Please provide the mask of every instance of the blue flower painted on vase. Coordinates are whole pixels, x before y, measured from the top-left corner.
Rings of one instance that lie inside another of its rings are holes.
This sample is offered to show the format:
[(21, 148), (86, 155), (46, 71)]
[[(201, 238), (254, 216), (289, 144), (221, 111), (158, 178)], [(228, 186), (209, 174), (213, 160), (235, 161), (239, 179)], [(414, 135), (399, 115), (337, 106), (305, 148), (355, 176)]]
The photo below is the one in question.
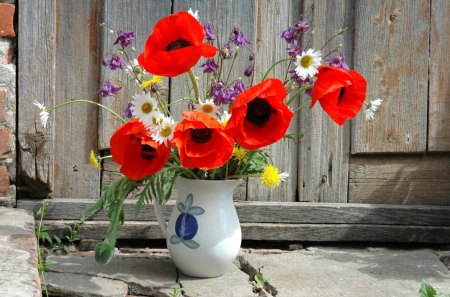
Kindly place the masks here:
[(186, 246), (192, 249), (197, 249), (200, 245), (193, 240), (198, 231), (198, 222), (194, 216), (201, 215), (205, 212), (203, 208), (197, 206), (193, 206), (193, 195), (189, 194), (186, 198), (185, 203), (179, 202), (177, 203), (177, 207), (180, 213), (176, 221), (175, 226), (175, 234), (171, 235), (170, 242), (173, 244), (183, 243)]

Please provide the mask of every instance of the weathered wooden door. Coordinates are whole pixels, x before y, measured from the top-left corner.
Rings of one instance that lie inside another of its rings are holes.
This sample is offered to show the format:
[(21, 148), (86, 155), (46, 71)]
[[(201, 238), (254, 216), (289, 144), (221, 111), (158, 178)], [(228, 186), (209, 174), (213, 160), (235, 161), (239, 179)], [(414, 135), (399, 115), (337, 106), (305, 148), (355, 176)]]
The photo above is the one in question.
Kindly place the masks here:
[[(281, 31), (301, 19), (310, 21), (315, 30), (309, 44), (316, 49), (322, 46), (328, 38), (344, 27), (349, 27), (347, 34), (334, 39), (329, 48), (342, 44), (348, 63), (364, 75), (368, 82), (367, 101), (382, 98), (384, 102), (373, 121), (367, 122), (362, 115), (340, 128), (318, 107), (300, 112), (292, 124), (290, 132), (299, 136), (297, 141), (283, 141), (269, 148), (278, 167), (290, 174), (289, 181), (274, 191), (266, 189), (255, 179), (250, 179), (236, 194), (236, 204), (242, 224), (244, 239), (261, 240), (333, 241), (344, 240), (446, 242), (450, 241), (450, 56), (449, 52), (450, 2), (443, 0), (386, 0), (382, 1), (344, 0), (329, 1), (321, 0), (195, 0), (126, 0), (23, 1), (19, 2), (18, 144), (19, 168), (19, 207), (36, 209), (37, 201), (28, 198), (55, 197), (46, 219), (64, 219), (62, 226), (77, 218), (81, 210), (99, 197), (101, 187), (118, 177), (118, 167), (107, 161), (101, 173), (90, 166), (88, 156), (90, 148), (108, 155), (109, 137), (119, 123), (107, 114), (90, 105), (72, 105), (51, 115), (47, 130), (40, 128), (37, 110), (31, 103), (34, 99), (52, 106), (73, 98), (95, 99), (116, 110), (122, 110), (130, 100), (130, 94), (114, 98), (99, 99), (94, 95), (101, 83), (118, 75), (101, 67), (101, 57), (113, 51), (114, 36), (98, 25), (101, 21), (115, 29), (126, 29), (136, 32), (136, 51), (140, 52), (147, 37), (158, 19), (173, 12), (192, 8), (199, 11), (200, 22), (212, 21), (223, 35), (237, 25), (252, 42), (251, 50), (240, 56), (233, 73), (239, 78), (248, 64), (248, 54), (254, 51), (256, 58), (256, 80), (272, 63), (286, 56), (286, 45), (279, 36)], [(151, 207), (146, 208), (139, 218), (133, 218), (133, 205), (130, 201), (126, 209), (128, 222), (120, 236), (124, 238), (161, 238)], [(99, 214), (82, 229), (84, 238), (100, 239), (105, 225), (105, 215)], [(183, 76), (165, 82), (172, 101), (186, 94)], [(280, 77), (286, 69), (280, 66), (273, 72)], [(163, 209), (168, 215), (170, 206)]]

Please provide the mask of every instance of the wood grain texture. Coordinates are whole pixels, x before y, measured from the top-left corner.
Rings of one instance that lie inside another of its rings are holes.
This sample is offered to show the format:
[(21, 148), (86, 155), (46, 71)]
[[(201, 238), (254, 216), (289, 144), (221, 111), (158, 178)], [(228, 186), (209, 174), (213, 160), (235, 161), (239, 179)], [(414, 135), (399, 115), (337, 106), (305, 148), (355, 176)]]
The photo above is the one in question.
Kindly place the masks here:
[[(135, 58), (143, 51), (144, 45), (148, 37), (151, 33), (156, 22), (161, 18), (170, 14), (171, 10), (171, 1), (149, 0), (127, 0), (123, 1), (107, 0), (103, 0), (103, 6), (104, 22), (114, 30), (120, 30), (133, 31), (136, 37), (132, 45), (137, 49), (135, 53), (130, 52)], [(132, 96), (140, 92), (136, 83), (121, 71), (113, 71), (103, 67), (101, 73), (101, 84), (109, 80), (113, 82), (119, 80), (125, 83), (125, 86), (117, 96), (111, 97), (101, 98), (101, 103), (107, 106), (120, 114), (132, 100)], [(105, 149), (109, 148), (109, 140), (115, 129), (122, 123), (107, 111), (101, 110), (100, 113), (99, 136), (99, 149)], [(101, 57), (107, 56), (111, 57), (112, 54), (117, 52), (118, 46), (113, 45), (118, 35), (109, 33), (109, 29), (105, 27), (102, 31), (102, 46)], [(163, 84), (168, 85), (167, 79)]]
[(49, 197), (53, 195), (54, 185), (54, 171), (55, 157), (53, 153), (54, 146), (55, 128), (54, 113), (50, 114), (47, 129), (42, 128), (39, 118), (39, 110), (32, 103), (34, 99), (47, 106), (55, 105), (56, 37), (56, 1), (49, 1), (41, 2), (37, 0), (20, 0), (17, 4), (21, 7), (18, 11), (18, 56), (18, 70), (20, 74), (17, 78), (17, 86), (19, 91), (17, 95), (18, 115), (17, 135), (18, 141), (18, 181), (17, 196), (38, 197)]
[[(341, 224), (275, 224), (253, 223), (242, 223), (241, 226), (243, 240), (300, 241), (323, 242), (343, 241), (388, 242), (444, 243), (450, 242), (450, 227), (414, 226), (365, 225), (359, 224), (355, 225)], [(147, 222), (129, 221), (122, 226), (117, 239), (163, 239), (158, 226), (156, 222)], [(102, 221), (89, 221), (81, 226), (77, 235), (82, 240), (100, 240), (104, 238), (108, 224), (108, 222)], [(74, 221), (46, 221), (42, 222), (51, 227), (49, 233), (57, 235), (61, 238), (65, 238), (68, 233), (68, 228)]]
[(380, 98), (384, 100), (373, 121), (366, 122), (362, 112), (352, 124), (352, 153), (422, 152), (426, 150), (429, 43), (430, 15), (430, 0), (406, 1), (386, 0), (370, 6), (367, 1), (355, 1), (355, 35), (354, 68), (358, 71), (367, 79), (368, 85), (366, 100), (373, 100)]
[[(445, 226), (450, 227), (450, 206), (406, 205), (372, 204), (350, 203), (346, 204), (303, 202), (247, 202), (236, 202), (235, 206), (241, 223), (277, 223), (300, 224), (364, 224), (387, 225)], [(75, 220), (79, 218), (82, 211), (93, 204), (96, 200), (88, 199), (76, 199), (65, 198), (51, 200), (44, 219), (49, 220)], [(124, 205), (125, 219), (133, 221), (156, 221), (152, 205), (145, 205), (138, 217), (134, 216), (135, 201), (127, 200)], [(37, 212), (40, 207), (40, 201), (29, 199), (18, 200), (18, 208), (32, 211), (37, 218)], [(168, 219), (175, 203), (172, 201), (162, 207), (163, 216)], [(106, 212), (102, 211), (91, 218), (91, 220), (107, 220)]]
[[(279, 36), (281, 32), (297, 22), (300, 18), (301, 6), (301, 1), (293, 1), (277, 0), (271, 1), (257, 0), (254, 41), (256, 61), (255, 66), (255, 82), (261, 81), (263, 75), (273, 63), (288, 56), (286, 50), (287, 46), (284, 40)], [(289, 178), (277, 188), (273, 189), (269, 189), (260, 182), (258, 178), (249, 178), (247, 193), (247, 200), (252, 201), (295, 201), (296, 197), (297, 187), (298, 140), (281, 139), (281, 140), (267, 148), (268, 154), (272, 156), (274, 165), (278, 168), (280, 172), (288, 172)], [(287, 64), (282, 64), (275, 68), (268, 77), (284, 79), (287, 68)], [(287, 133), (290, 134), (299, 135), (298, 129), (297, 118), (294, 118)]]
[(450, 156), (446, 153), (441, 155), (417, 156), (372, 156), (360, 157), (352, 156), (350, 166), (349, 193), (349, 202), (354, 203), (378, 203), (401, 204), (444, 205), (450, 205)]
[(431, 3), (431, 21), (430, 44), (430, 53), (429, 102), (428, 135), (428, 151), (450, 151), (450, 57), (450, 17), (450, 1), (442, 0), (433, 0)]
[[(305, 108), (300, 114), (300, 134), (303, 136), (300, 143), (299, 162), (299, 175), (298, 180), (300, 201), (330, 202), (347, 203), (348, 179), (348, 170), (350, 138), (350, 126), (348, 122), (343, 126), (339, 126), (331, 120), (318, 104), (312, 109)], [(309, 46), (315, 49), (319, 49), (334, 35), (342, 28), (346, 27), (350, 30), (343, 37), (339, 36), (331, 41), (323, 50), (323, 57), (342, 43), (347, 61), (351, 62), (353, 44), (352, 35), (354, 30), (352, 20), (352, 1), (347, 0), (333, 1), (324, 1), (308, 0), (304, 2), (303, 11), (304, 19), (310, 21), (315, 31)], [(303, 97), (303, 101), (310, 100)]]
[[(85, 99), (94, 100), (99, 82), (100, 57), (99, 52), (100, 47), (98, 29), (99, 18), (101, 13), (101, 0), (86, 0), (78, 1), (72, 0), (70, 1), (57, 1), (56, 10), (56, 59), (55, 104), (60, 104), (71, 99)], [(91, 149), (97, 150), (97, 143), (98, 109), (95, 105), (83, 103), (76, 103), (64, 108), (58, 109), (55, 113), (55, 135), (53, 152), (55, 157), (54, 170), (54, 197), (82, 197), (97, 198), (100, 193), (100, 172), (91, 166), (89, 159), (89, 153)], [(47, 22), (46, 18), (41, 21)]]

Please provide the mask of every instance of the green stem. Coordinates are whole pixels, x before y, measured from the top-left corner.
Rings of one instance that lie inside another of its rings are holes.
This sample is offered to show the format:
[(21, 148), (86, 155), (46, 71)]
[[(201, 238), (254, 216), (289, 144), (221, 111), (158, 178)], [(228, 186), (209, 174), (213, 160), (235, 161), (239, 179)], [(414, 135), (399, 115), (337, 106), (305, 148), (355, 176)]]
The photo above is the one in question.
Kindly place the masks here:
[(264, 75), (262, 79), (262, 81), (265, 79), (275, 66), (281, 63), (288, 61), (289, 61), (293, 58), (284, 58), (286, 59), (282, 59), (278, 61), (271, 65), (271, 66)]
[(295, 112), (302, 109), (303, 108), (308, 105), (312, 102), (312, 100), (308, 100), (308, 101), (304, 103), (297, 108), (292, 111)]
[(192, 71), (192, 69), (190, 69), (188, 73), (189, 75), (189, 77), (193, 86), (195, 97), (198, 101), (199, 98), (199, 94), (198, 83)]
[(305, 91), (312, 88), (314, 86), (310, 85), (306, 85), (302, 87), (291, 97), (289, 99), (286, 103), (286, 105), (290, 105), (295, 98)]
[(227, 84), (233, 68), (235, 62), (238, 55), (238, 53), (237, 51), (234, 55), (231, 66), (230, 67), (225, 84)]
[(101, 104), (94, 101), (82, 99), (72, 99), (74, 100), (67, 101), (61, 104), (48, 108), (45, 109), (45, 111), (49, 112), (69, 104), (76, 103), (88, 103), (96, 105), (108, 111), (118, 119), (122, 121), (124, 123), (127, 121), (124, 119), (118, 114), (109, 108)]
[(166, 108), (178, 103), (184, 101), (192, 100), (196, 98), (186, 97), (181, 99), (180, 99), (170, 103), (163, 106), (163, 108)]

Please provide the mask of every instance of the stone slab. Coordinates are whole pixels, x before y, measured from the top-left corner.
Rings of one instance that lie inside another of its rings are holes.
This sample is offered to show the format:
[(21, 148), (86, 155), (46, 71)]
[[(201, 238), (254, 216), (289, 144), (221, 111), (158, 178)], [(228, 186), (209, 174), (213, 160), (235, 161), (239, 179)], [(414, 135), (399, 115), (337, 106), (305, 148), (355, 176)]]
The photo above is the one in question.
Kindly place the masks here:
[(40, 283), (37, 267), (37, 242), (34, 233), (34, 219), (31, 212), (18, 209), (0, 207), (0, 292), (1, 296), (14, 297), (30, 297), (41, 296)]
[(78, 274), (46, 272), (45, 277), (47, 284), (47, 288), (50, 296), (73, 297), (125, 297), (128, 293), (128, 285), (121, 281), (92, 276), (82, 275)]
[(391, 297), (417, 297), (422, 279), (426, 280), (441, 293), (450, 293), (450, 271), (443, 265), (432, 251), (427, 249), (411, 250), (380, 248), (353, 249), (347, 248), (310, 248), (306, 250), (273, 254), (244, 253), (242, 257), (254, 268), (261, 268), (261, 272), (269, 284), (277, 290), (273, 293), (278, 297), (334, 297), (338, 296), (353, 297), (378, 297), (382, 296)]
[(227, 297), (243, 297), (258, 296), (258, 294), (252, 292), (253, 285), (250, 283), (248, 275), (240, 270), (236, 265), (232, 265), (228, 271), (223, 276), (212, 278), (193, 278), (180, 273), (179, 282), (183, 290), (184, 296), (204, 296)]
[(137, 295), (152, 295), (157, 294), (160, 290), (165, 289), (178, 288), (179, 286), (176, 282), (176, 267), (167, 255), (120, 254), (116, 254), (109, 264), (103, 265), (96, 263), (93, 256), (52, 256), (48, 258), (59, 262), (46, 268), (50, 272), (70, 273), (101, 277), (122, 281), (128, 284), (130, 293)]

